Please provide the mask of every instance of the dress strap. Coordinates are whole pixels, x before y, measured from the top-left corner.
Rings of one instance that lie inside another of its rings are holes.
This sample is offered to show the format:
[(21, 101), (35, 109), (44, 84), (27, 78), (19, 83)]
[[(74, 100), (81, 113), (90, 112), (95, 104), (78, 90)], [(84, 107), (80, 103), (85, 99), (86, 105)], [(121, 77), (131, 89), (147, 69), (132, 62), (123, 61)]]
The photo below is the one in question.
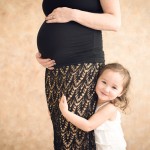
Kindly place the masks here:
[(110, 102), (106, 102), (96, 108), (96, 110), (97, 110), (102, 107), (109, 103)]

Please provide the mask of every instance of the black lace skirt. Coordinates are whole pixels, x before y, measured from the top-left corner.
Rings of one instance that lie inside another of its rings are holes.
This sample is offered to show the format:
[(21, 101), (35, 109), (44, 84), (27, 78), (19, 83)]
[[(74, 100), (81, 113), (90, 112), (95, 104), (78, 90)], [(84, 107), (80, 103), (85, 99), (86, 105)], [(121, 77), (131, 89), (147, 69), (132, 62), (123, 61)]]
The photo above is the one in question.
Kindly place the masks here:
[(104, 64), (96, 63), (82, 63), (84, 64), (70, 65), (66, 66), (58, 67), (51, 71), (47, 69), (46, 68), (45, 81), (45, 87), (48, 107), (50, 112), (51, 118), (53, 124), (54, 134), (54, 149), (57, 150), (95, 150), (96, 148), (95, 144), (94, 133), (93, 131), (89, 132), (85, 132), (79, 129), (66, 120), (62, 115), (59, 108), (59, 103), (58, 101), (62, 95), (63, 92), (66, 96), (69, 108), (69, 110), (80, 116), (81, 116), (87, 119), (94, 113), (96, 106), (97, 100), (97, 96), (95, 92), (95, 88), (98, 76), (99, 71), (101, 67)]

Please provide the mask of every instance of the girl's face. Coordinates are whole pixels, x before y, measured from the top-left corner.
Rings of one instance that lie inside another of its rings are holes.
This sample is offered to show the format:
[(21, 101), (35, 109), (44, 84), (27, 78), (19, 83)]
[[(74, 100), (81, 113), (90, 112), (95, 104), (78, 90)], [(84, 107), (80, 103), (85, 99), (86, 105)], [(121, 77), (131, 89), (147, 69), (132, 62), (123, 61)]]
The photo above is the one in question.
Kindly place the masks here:
[(121, 94), (123, 90), (123, 79), (122, 75), (118, 72), (113, 71), (109, 69), (106, 69), (99, 78), (97, 82), (96, 88), (96, 92), (98, 96), (98, 98), (101, 102), (105, 102), (108, 101), (113, 100), (117, 97), (121, 96)]

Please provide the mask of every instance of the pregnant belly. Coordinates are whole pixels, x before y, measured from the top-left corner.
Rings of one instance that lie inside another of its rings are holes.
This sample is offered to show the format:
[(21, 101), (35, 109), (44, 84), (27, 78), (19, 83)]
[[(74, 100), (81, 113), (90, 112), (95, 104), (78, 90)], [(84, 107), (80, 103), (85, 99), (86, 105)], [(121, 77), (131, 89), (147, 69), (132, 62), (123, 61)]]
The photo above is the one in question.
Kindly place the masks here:
[(54, 59), (57, 61), (56, 62), (63, 59), (65, 60), (71, 58), (69, 59), (73, 59), (75, 57), (79, 57), (88, 53), (93, 49), (93, 40), (94, 34), (93, 32), (94, 30), (87, 28), (74, 22), (64, 23), (56, 23), (48, 24), (44, 22), (41, 27), (38, 33), (37, 40), (37, 44), (39, 51), (42, 55), (43, 58), (49, 58)]

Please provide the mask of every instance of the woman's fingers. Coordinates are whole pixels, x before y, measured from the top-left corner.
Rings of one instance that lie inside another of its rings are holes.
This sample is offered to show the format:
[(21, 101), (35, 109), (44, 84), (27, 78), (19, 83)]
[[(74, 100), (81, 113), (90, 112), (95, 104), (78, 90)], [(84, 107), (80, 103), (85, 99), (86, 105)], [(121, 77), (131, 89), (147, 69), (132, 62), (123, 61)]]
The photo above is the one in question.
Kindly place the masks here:
[(50, 69), (53, 69), (54, 65), (56, 65), (55, 61), (50, 59), (44, 59), (40, 58), (38, 62), (43, 66)]
[(64, 7), (60, 7), (55, 9), (45, 18), (47, 24), (48, 23), (56, 23), (54, 22), (61, 23), (65, 23), (71, 21), (72, 19), (73, 12), (71, 8)]
[(41, 55), (38, 51), (36, 54), (36, 58), (40, 58), (41, 56)]
[(42, 62), (41, 61), (41, 65), (51, 70), (53, 70), (55, 65), (56, 65), (56, 64), (54, 60), (48, 60), (50, 61)]
[(55, 68), (53, 67), (46, 67), (50, 70), (53, 70)]
[[(36, 60), (37, 58), (38, 62), (42, 63), (46, 63), (50, 61), (52, 60), (49, 58), (43, 59), (43, 57), (42, 59), (40, 55), (36, 55)], [(53, 61), (54, 61), (54, 60), (53, 59)]]
[(55, 60), (51, 60), (50, 58), (45, 59), (41, 58), (41, 54), (40, 53), (36, 53), (36, 58), (39, 63), (44, 67), (49, 69), (52, 70), (54, 69), (54, 65), (56, 65)]

